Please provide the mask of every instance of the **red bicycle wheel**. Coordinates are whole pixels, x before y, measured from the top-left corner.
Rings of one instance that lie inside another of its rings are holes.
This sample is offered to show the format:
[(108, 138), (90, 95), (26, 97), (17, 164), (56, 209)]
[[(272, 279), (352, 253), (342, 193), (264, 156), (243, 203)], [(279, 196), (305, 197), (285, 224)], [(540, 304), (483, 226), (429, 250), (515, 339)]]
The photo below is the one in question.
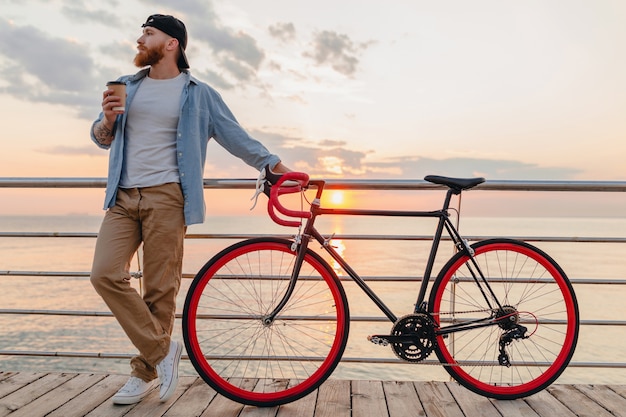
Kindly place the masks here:
[[(537, 248), (524, 242), (507, 239), (492, 239), (473, 244), (475, 265), (463, 251), (454, 256), (442, 269), (433, 286), (429, 304), (436, 325), (441, 328), (489, 317), (501, 317), (500, 324), (437, 335), (437, 355), (449, 374), (463, 386), (481, 395), (499, 399), (512, 399), (528, 396), (545, 388), (557, 379), (568, 365), (576, 346), (579, 328), (579, 311), (574, 291), (566, 275), (554, 260)], [(506, 320), (524, 326), (524, 337), (509, 338), (508, 343), (500, 344), (508, 338)], [(476, 264), (491, 289), (484, 287), (480, 290), (473, 276), (480, 278)], [(507, 360), (499, 359), (503, 351)]]
[(267, 323), (263, 320), (278, 304), (287, 290), (297, 254), (291, 250), (292, 242), (280, 239), (260, 238), (238, 243), (224, 250), (208, 262), (195, 277), (187, 295), (183, 313), (183, 334), (189, 357), (199, 375), (219, 393), (237, 402), (259, 406), (272, 406), (291, 402), (313, 391), (331, 374), (340, 360), (347, 342), (349, 327), (349, 315), (346, 296), (335, 274), (325, 261), (312, 251), (307, 251), (293, 294), (272, 323)]

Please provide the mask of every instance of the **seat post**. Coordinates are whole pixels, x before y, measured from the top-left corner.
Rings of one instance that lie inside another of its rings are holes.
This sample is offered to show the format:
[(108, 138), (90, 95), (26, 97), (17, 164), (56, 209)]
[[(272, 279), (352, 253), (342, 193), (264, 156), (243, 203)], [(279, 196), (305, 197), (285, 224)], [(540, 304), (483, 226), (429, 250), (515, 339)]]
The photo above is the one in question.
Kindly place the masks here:
[(448, 210), (450, 205), (451, 201), (453, 195), (460, 195), (462, 190), (458, 190), (453, 188), (448, 188), (444, 202), (442, 210), (447, 213)]

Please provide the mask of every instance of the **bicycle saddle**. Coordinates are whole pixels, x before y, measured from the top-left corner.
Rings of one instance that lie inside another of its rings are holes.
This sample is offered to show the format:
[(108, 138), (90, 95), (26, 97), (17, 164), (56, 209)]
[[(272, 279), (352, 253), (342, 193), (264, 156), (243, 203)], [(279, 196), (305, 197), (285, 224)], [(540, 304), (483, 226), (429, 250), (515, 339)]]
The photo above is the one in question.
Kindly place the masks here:
[(459, 191), (470, 189), (486, 181), (483, 177), (473, 178), (455, 178), (433, 175), (429, 175), (425, 177), (424, 176), (424, 180), (435, 184), (444, 185), (452, 189), (458, 193)]

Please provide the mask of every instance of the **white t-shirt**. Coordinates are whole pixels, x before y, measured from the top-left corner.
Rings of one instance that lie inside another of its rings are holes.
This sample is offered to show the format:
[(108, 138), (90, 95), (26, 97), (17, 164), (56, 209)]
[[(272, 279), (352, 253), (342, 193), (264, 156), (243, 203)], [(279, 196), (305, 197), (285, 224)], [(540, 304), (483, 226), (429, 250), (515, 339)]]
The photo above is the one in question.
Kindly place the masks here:
[(122, 174), (120, 184), (121, 188), (150, 187), (179, 181), (179, 174), (176, 153), (176, 137), (182, 92), (185, 83), (185, 79), (182, 73), (173, 79), (159, 80), (145, 77), (138, 89), (131, 105), (128, 109)]

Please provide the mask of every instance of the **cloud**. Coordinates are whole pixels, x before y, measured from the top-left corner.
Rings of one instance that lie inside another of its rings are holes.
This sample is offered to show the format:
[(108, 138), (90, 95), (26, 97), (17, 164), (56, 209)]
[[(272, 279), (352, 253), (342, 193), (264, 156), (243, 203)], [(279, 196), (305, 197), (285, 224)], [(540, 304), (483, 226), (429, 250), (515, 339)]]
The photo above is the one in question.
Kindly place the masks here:
[[(305, 171), (312, 175), (324, 177), (359, 178), (389, 178), (422, 179), (425, 175), (434, 174), (456, 177), (470, 177), (481, 176), (491, 179), (526, 179), (530, 180), (551, 179), (571, 179), (583, 171), (568, 167), (550, 166), (546, 167), (514, 160), (477, 158), (457, 158), (437, 159), (413, 155), (384, 158), (377, 158), (375, 151), (350, 149), (344, 141), (327, 139), (313, 142), (305, 139), (273, 132), (254, 130), (250, 134), (261, 141), (273, 152), (279, 155), (287, 166)], [(233, 159), (233, 168), (240, 161)]]
[(319, 142), (319, 145), (323, 147), (338, 147), (346, 145), (347, 142), (342, 140), (338, 140), (326, 139)]
[(83, 146), (79, 147), (67, 146), (60, 145), (46, 148), (38, 149), (37, 152), (51, 155), (64, 156), (90, 156), (101, 157), (108, 156), (108, 153), (99, 148), (95, 146)]
[(490, 179), (525, 179), (529, 180), (550, 179), (564, 179), (573, 178), (583, 170), (566, 167), (546, 167), (514, 160), (475, 158), (455, 158), (437, 159), (414, 156), (403, 156), (401, 157), (389, 158), (367, 164), (368, 170), (376, 171), (381, 178), (399, 176), (403, 178), (421, 178), (426, 175), (433, 174), (455, 177), (470, 177), (481, 176)]
[(370, 44), (366, 43), (356, 43), (350, 39), (347, 35), (338, 33), (333, 31), (324, 30), (315, 34), (312, 44), (312, 50), (304, 53), (305, 57), (313, 59), (318, 66), (330, 65), (332, 69), (346, 76), (352, 76), (358, 71), (359, 56), (362, 51), (368, 48)]
[(205, 80), (209, 84), (213, 87), (219, 89), (226, 90), (234, 88), (235, 86), (234, 84), (229, 82), (225, 77), (215, 71), (211, 70), (207, 70), (207, 71), (199, 73), (198, 74), (199, 79)]
[(133, 57), (137, 52), (136, 47), (136, 43), (127, 40), (119, 42), (113, 42), (103, 45), (98, 48), (100, 52), (108, 57), (112, 58), (113, 61), (117, 61), (124, 62), (129, 61), (129, 57)]
[(22, 80), (27, 75), (34, 77), (48, 88), (71, 92), (76, 92), (93, 85), (94, 79), (90, 71), (94, 66), (93, 62), (89, 57), (88, 47), (73, 41), (51, 37), (33, 26), (19, 27), (0, 17), (0, 54), (20, 67), (23, 71)]
[(209, 44), (216, 53), (242, 62), (255, 69), (259, 68), (261, 63), (265, 57), (265, 53), (258, 45), (255, 39), (243, 32), (236, 32), (230, 28), (222, 27), (217, 21), (215, 26), (203, 31), (201, 36), (197, 38), (203, 40)]
[(255, 73), (254, 69), (238, 60), (232, 58), (226, 55), (221, 61), (222, 67), (225, 69), (238, 80), (243, 81), (249, 81), (255, 78)]
[(0, 57), (4, 58), (0, 74), (5, 86), (0, 88), (0, 93), (11, 95), (20, 99), (35, 102), (66, 105), (78, 109), (81, 114), (85, 108), (90, 108), (94, 105), (91, 95), (95, 86), (100, 84), (87, 46), (70, 40), (50, 36), (33, 26), (17, 26), (0, 17)]
[[(354, 150), (349, 148), (345, 142), (340, 140), (323, 140), (315, 142), (298, 137), (264, 130), (251, 130), (250, 134), (262, 142), (270, 151), (279, 155), (286, 165), (296, 170), (304, 171), (315, 177), (334, 178), (420, 179), (427, 175), (432, 174), (456, 177), (471, 177), (482, 176), (491, 180), (521, 180), (570, 179), (576, 177), (582, 170), (566, 167), (545, 167), (513, 160), (474, 158), (457, 158), (437, 159), (418, 156), (405, 156), (378, 158), (374, 151)], [(253, 177), (256, 172), (250, 167), (247, 171), (241, 161), (227, 152), (211, 140), (207, 157), (205, 176)], [(38, 149), (38, 152), (54, 155), (77, 157), (103, 157), (109, 154), (94, 146), (54, 146)]]
[(109, 27), (120, 28), (123, 26), (122, 21), (117, 13), (111, 11), (115, 10), (119, 3), (110, 0), (106, 3), (108, 7), (100, 9), (89, 9), (84, 1), (74, 0), (67, 4), (67, 3), (61, 8), (62, 13), (74, 22), (81, 23), (91, 22), (101, 24), (105, 24)]
[(287, 42), (295, 39), (296, 31), (295, 27), (293, 23), (277, 23), (268, 27), (268, 31), (271, 36), (284, 42)]

